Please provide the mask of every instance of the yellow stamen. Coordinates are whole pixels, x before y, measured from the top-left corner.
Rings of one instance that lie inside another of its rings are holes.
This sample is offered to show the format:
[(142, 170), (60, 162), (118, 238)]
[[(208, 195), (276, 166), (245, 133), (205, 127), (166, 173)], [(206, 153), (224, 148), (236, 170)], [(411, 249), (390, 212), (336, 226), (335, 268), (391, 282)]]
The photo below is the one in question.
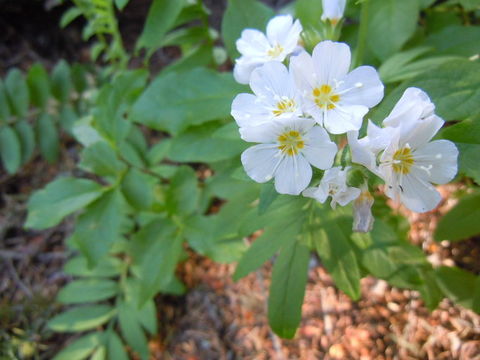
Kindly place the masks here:
[(284, 99), (277, 103), (277, 109), (273, 110), (273, 114), (276, 116), (280, 116), (284, 113), (290, 112), (294, 112), (296, 107), (296, 102), (292, 99)]
[(410, 149), (409, 147), (405, 147), (403, 148), (398, 150), (394, 153), (393, 158), (393, 162), (392, 166), (394, 171), (397, 173), (407, 174), (409, 173), (411, 168), (414, 163), (414, 159)]
[(282, 151), (282, 153), (290, 156), (297, 155), (300, 148), (301, 150), (305, 145), (301, 135), (298, 131), (292, 130), (283, 133), (279, 135), (277, 139), (279, 144), (278, 148)]
[(330, 110), (336, 107), (335, 103), (340, 102), (340, 95), (333, 93), (333, 88), (329, 85), (325, 84), (313, 89), (312, 94), (313, 95), (315, 104), (322, 109), (326, 109)]
[(281, 45), (277, 44), (275, 46), (271, 48), (267, 51), (267, 55), (271, 57), (271, 58), (275, 58), (279, 56), (284, 50), (284, 49)]

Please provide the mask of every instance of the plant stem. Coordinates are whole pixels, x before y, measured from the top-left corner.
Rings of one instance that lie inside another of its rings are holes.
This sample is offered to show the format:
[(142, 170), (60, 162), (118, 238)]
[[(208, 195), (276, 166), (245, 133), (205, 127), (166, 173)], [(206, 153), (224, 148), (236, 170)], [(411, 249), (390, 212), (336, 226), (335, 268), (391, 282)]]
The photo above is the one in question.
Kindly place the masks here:
[(359, 66), (363, 64), (363, 59), (365, 51), (367, 35), (368, 30), (369, 6), (370, 0), (366, 0), (362, 3), (362, 7), (360, 17), (360, 24), (359, 28), (357, 46), (356, 51), (354, 56), (354, 60), (353, 64), (354, 68)]

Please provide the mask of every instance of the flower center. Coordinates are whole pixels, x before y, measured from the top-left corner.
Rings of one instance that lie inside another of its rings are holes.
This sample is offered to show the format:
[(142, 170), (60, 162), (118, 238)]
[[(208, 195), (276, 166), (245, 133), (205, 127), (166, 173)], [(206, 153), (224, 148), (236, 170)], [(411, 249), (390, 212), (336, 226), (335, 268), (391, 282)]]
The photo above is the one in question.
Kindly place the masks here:
[(300, 133), (294, 130), (286, 131), (277, 138), (279, 144), (278, 148), (282, 151), (282, 153), (290, 156), (297, 155), (299, 150), (300, 149), (304, 148), (304, 142)]
[(409, 173), (411, 168), (414, 163), (414, 159), (409, 147), (405, 147), (394, 152), (392, 164), (393, 169), (396, 173), (407, 174)]
[(281, 45), (277, 44), (275, 46), (270, 48), (267, 52), (267, 55), (271, 57), (271, 58), (275, 58), (279, 56), (284, 50), (284, 49)]
[(332, 86), (324, 84), (319, 87), (315, 88), (312, 92), (314, 99), (315, 104), (322, 109), (326, 109), (330, 110), (336, 107), (335, 103), (337, 103), (340, 99), (340, 95), (333, 93)]
[(290, 99), (286, 98), (288, 99), (284, 99), (277, 103), (277, 108), (271, 112), (277, 117), (283, 114), (284, 113), (290, 112), (294, 112), (296, 108), (296, 104), (294, 100)]

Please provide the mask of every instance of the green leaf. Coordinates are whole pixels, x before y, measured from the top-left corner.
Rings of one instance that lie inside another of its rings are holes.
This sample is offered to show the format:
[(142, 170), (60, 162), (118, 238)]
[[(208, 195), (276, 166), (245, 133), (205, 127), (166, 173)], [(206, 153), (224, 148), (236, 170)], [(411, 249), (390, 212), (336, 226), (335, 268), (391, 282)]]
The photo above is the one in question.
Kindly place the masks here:
[(43, 157), (50, 163), (55, 163), (58, 159), (60, 150), (59, 135), (58, 131), (56, 127), (55, 123), (50, 115), (46, 113), (42, 113), (37, 120), (36, 125), (36, 133), (37, 141), (39, 145), (40, 151)]
[(371, 52), (376, 55), (379, 59), (384, 60), (402, 48), (402, 47), (414, 33), (416, 29), (419, 13), (419, 5), (417, 0), (404, 0), (400, 1), (394, 0), (370, 0), (369, 12), (370, 16), (368, 26), (367, 43)]
[(130, 168), (129, 172), (124, 177), (121, 186), (123, 194), (130, 205), (139, 210), (151, 210), (154, 198), (154, 183), (155, 179), (150, 176), (145, 174), (134, 168)]
[(81, 360), (86, 359), (90, 355), (91, 355), (96, 348), (102, 344), (103, 333), (98, 332), (94, 332), (83, 336), (77, 339), (69, 344), (56, 355), (52, 360)]
[(474, 144), (480, 145), (480, 116), (475, 118), (470, 118), (445, 128), (441, 132), (441, 137), (452, 141), (457, 143)]
[(73, 135), (73, 131), (75, 124), (75, 123), (78, 119), (78, 116), (74, 109), (69, 104), (65, 104), (61, 109), (59, 116), (59, 121), (61, 128), (69, 134)]
[(265, 213), (268, 209), (272, 203), (278, 196), (279, 195), (276, 191), (274, 187), (273, 183), (266, 183), (261, 185), (261, 189), (259, 201), (258, 211), (259, 215), (261, 215)]
[(102, 195), (103, 191), (102, 186), (90, 180), (64, 177), (66, 178), (60, 178), (48, 184), (45, 188), (34, 193), (30, 198), (28, 204), (28, 214), (25, 227), (29, 228), (42, 229), (57, 225), (64, 217), (88, 205)]
[(21, 143), (19, 138), (16, 132), (9, 126), (2, 126), (0, 129), (0, 155), (4, 167), (9, 174), (14, 174), (19, 168), (21, 164), (22, 157), (21, 148)]
[(88, 266), (88, 262), (86, 258), (82, 256), (76, 256), (68, 261), (64, 266), (63, 271), (67, 274), (74, 276), (89, 277), (111, 277), (116, 276), (121, 274), (122, 269), (125, 265), (121, 260), (115, 257), (108, 256), (101, 260), (95, 267), (91, 268)]
[(237, 39), (239, 39), (243, 30), (247, 28), (253, 28), (265, 32), (267, 23), (274, 15), (274, 11), (267, 6), (256, 0), (230, 0), (222, 21), (222, 25), (221, 30), (223, 39), (229, 55), (232, 60), (239, 56), (235, 43)]
[(134, 237), (132, 245), (132, 254), (137, 271), (142, 283), (140, 299), (141, 305), (153, 296), (159, 289), (168, 285), (173, 277), (176, 266), (182, 251), (183, 238), (176, 233), (176, 227), (168, 220), (164, 220), (158, 219), (143, 227)]
[(154, 129), (167, 131), (175, 135), (181, 132), (191, 125), (197, 125), (212, 120), (229, 117), (233, 98), (244, 89), (234, 81), (231, 73), (221, 73), (202, 68), (197, 68), (186, 72), (162, 74), (155, 79), (134, 105), (131, 116), (133, 120), (148, 126)]
[(174, 25), (176, 19), (185, 5), (185, 0), (170, 1), (166, 0), (154, 0), (149, 10), (143, 31), (138, 40), (136, 47), (138, 49), (144, 47), (148, 48), (149, 54), (153, 53), (160, 46), (165, 35)]
[(24, 117), (27, 115), (29, 104), (29, 92), (27, 84), (25, 79), (23, 75), (19, 69), (13, 67), (7, 74), (5, 81), (5, 86), (7, 97), (9, 101), (12, 113), (20, 117)]
[(0, 79), (0, 124), (1, 124), (10, 117), (10, 113), (11, 113), (6, 90), (3, 82), (1, 78)]
[(120, 238), (121, 223), (124, 213), (124, 209), (122, 205), (120, 192), (117, 188), (104, 193), (98, 200), (93, 203), (78, 217), (74, 234), (74, 241), (78, 246), (81, 251), (88, 260), (90, 266), (97, 264), (108, 252), (112, 244)]
[(101, 176), (117, 176), (125, 170), (126, 165), (119, 160), (115, 152), (110, 145), (102, 141), (94, 144), (86, 148), (82, 151), (79, 167), (85, 170)]
[(87, 71), (85, 67), (82, 64), (76, 63), (72, 65), (71, 70), (71, 76), (72, 80), (75, 90), (79, 93), (83, 93), (88, 87), (87, 75)]
[(283, 338), (293, 338), (300, 323), (301, 319), (301, 309), (303, 302), (308, 274), (308, 266), (310, 258), (310, 251), (306, 246), (297, 241), (281, 251), (274, 265), (273, 270), (268, 303), (268, 315), (269, 323), (273, 331), (279, 336)]
[(304, 29), (311, 27), (318, 28), (319, 26), (321, 17), (323, 13), (322, 2), (315, 0), (297, 0), (295, 3), (295, 17), (299, 19)]
[(148, 347), (147, 340), (143, 331), (139, 323), (136, 318), (132, 312), (130, 307), (124, 303), (120, 303), (118, 307), (119, 311), (118, 316), (121, 331), (124, 337), (128, 344), (132, 347), (135, 352), (139, 354), (142, 359), (148, 359), (149, 353)]
[(147, 155), (147, 159), (149, 164), (153, 166), (154, 165), (159, 164), (167, 155), (169, 151), (171, 145), (171, 141), (168, 139), (162, 139), (151, 148)]
[(186, 162), (204, 162), (209, 163), (228, 159), (238, 155), (249, 146), (248, 144), (241, 140), (238, 134), (238, 127), (236, 138), (232, 139), (223, 137), (221, 134), (216, 134), (223, 129), (214, 123), (208, 123), (200, 126), (193, 127), (172, 139), (168, 157), (173, 161)]
[(119, 10), (123, 10), (125, 7), (129, 2), (129, 0), (114, 0), (115, 5)]
[(120, 338), (117, 334), (116, 332), (112, 331), (108, 333), (108, 359), (111, 360), (129, 360), (129, 358), (126, 352), (123, 344)]
[(77, 307), (55, 316), (48, 322), (48, 327), (52, 330), (59, 332), (78, 332), (87, 330), (98, 327), (106, 322), (115, 314), (116, 310), (110, 306), (106, 305), (93, 305), (87, 306)]
[(20, 142), (21, 148), (21, 163), (24, 164), (29, 161), (32, 156), (35, 149), (35, 136), (34, 131), (31, 125), (27, 121), (22, 119), (22, 120), (15, 122), (15, 130), (18, 136)]
[(82, 10), (77, 7), (73, 6), (64, 12), (61, 18), (60, 23), (60, 27), (63, 28), (70, 24), (73, 21), (78, 17), (82, 15)]
[(97, 348), (90, 359), (91, 360), (106, 360), (107, 350), (105, 346), (99, 346), (101, 347)]
[(36, 106), (40, 108), (45, 108), (48, 102), (50, 95), (50, 85), (48, 75), (45, 69), (42, 65), (37, 63), (35, 64), (29, 69), (27, 77), (27, 83), (30, 90), (30, 94), (31, 102)]
[(337, 287), (353, 299), (357, 301), (360, 297), (360, 283), (361, 275), (354, 249), (350, 240), (352, 219), (349, 217), (338, 217), (330, 221), (322, 221), (321, 228), (313, 234), (314, 244), (316, 250), (323, 263), (331, 275)]
[(445, 240), (456, 241), (469, 238), (480, 233), (480, 192), (479, 192), (462, 197), (457, 205), (440, 219), (435, 232), (435, 240), (440, 241)]
[(72, 89), (72, 84), (70, 68), (68, 64), (65, 60), (60, 60), (56, 65), (53, 70), (51, 74), (51, 89), (52, 93), (56, 99), (63, 103), (67, 102), (70, 96), (70, 93)]
[(99, 301), (108, 299), (116, 295), (119, 290), (118, 285), (115, 281), (103, 279), (84, 279), (82, 280), (77, 280), (69, 283), (60, 290), (57, 296), (57, 301), (64, 304), (74, 304)]
[(412, 86), (421, 88), (429, 95), (436, 106), (436, 113), (447, 121), (452, 120), (462, 120), (473, 116), (480, 113), (480, 108), (477, 106), (480, 101), (480, 64), (478, 63), (466, 60), (454, 60), (437, 67), (427, 72), (404, 83), (389, 94), (375, 111), (373, 115), (373, 119), (376, 123), (380, 123), (390, 112), (395, 104), (401, 97), (405, 89)]
[(422, 276), (424, 279), (424, 284), (418, 289), (428, 309), (432, 311), (437, 308), (437, 307), (440, 302), (444, 298), (444, 294), (438, 285), (435, 279), (435, 274), (433, 270), (429, 269), (428, 271), (422, 271)]
[(435, 269), (435, 278), (439, 286), (447, 296), (451, 300), (467, 308), (473, 309), (473, 301), (475, 294), (475, 288), (478, 277), (467, 271), (454, 267), (447, 267), (443, 266)]
[(241, 278), (258, 269), (264, 262), (268, 260), (279, 250), (283, 248), (288, 248), (296, 239), (301, 229), (303, 223), (302, 219), (298, 219), (298, 221), (290, 222), (288, 227), (274, 226), (267, 227), (262, 235), (255, 240), (248, 249), (238, 263), (233, 276), (234, 281), (237, 281)]
[(455, 143), (459, 151), (459, 173), (465, 174), (465, 175), (470, 177), (478, 184), (480, 184), (480, 168), (477, 166), (480, 162), (480, 145), (475, 144), (471, 144)]
[(478, 40), (480, 37), (480, 28), (477, 26), (463, 26), (455, 25), (444, 28), (440, 31), (433, 34), (427, 39), (427, 43), (435, 48), (437, 54), (449, 54), (470, 57), (480, 53), (480, 45)]
[(186, 216), (191, 214), (197, 209), (199, 197), (199, 193), (196, 175), (194, 171), (189, 167), (183, 166), (180, 167), (172, 178), (170, 185), (166, 191), (165, 198), (166, 207), (169, 213), (173, 215), (181, 215)]

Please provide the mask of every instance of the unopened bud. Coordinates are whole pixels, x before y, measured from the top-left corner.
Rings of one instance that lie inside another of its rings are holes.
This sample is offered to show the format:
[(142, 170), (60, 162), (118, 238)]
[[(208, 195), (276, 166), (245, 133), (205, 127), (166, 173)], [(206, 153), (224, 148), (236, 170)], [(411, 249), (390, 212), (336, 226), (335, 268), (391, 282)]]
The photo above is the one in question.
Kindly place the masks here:
[(361, 232), (365, 233), (371, 231), (373, 225), (374, 219), (371, 210), (374, 200), (373, 195), (368, 191), (368, 187), (365, 183), (361, 189), (361, 193), (359, 197), (354, 201), (353, 210), (353, 232)]

